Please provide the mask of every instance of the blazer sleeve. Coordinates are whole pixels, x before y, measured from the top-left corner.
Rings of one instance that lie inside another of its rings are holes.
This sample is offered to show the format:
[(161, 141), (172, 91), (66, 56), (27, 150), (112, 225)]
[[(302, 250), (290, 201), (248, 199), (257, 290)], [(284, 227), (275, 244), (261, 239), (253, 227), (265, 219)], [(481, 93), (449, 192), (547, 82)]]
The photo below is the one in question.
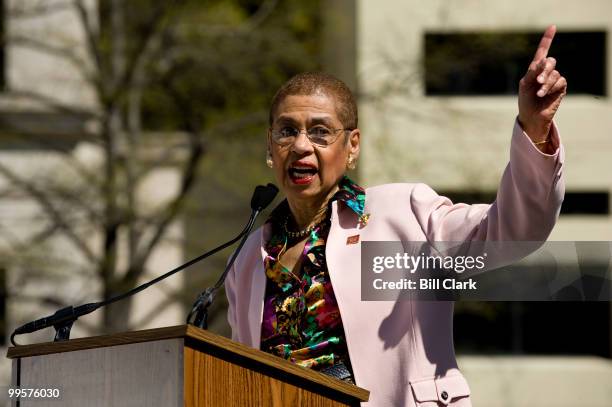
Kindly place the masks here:
[(488, 241), (545, 241), (550, 234), (558, 217), (565, 191), (562, 169), (564, 158), (564, 151), (556, 125), (552, 125), (551, 140), (556, 149), (553, 154), (545, 154), (539, 151), (516, 121), (514, 126), (510, 150), (510, 160), (505, 169), (493, 205), (481, 204), (469, 205), (461, 203), (453, 204), (448, 198), (440, 196), (425, 184), (417, 184), (411, 195), (411, 205), (419, 223), (429, 241), (449, 241), (456, 242), (473, 240)]

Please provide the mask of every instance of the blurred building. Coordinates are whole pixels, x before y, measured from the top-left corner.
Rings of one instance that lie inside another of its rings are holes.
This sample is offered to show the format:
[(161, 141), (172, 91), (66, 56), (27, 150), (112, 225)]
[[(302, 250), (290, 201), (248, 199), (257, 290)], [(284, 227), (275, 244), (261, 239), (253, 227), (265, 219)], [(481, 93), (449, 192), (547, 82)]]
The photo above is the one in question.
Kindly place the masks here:
[[(0, 352), (5, 353), (10, 332), (23, 323), (49, 314), (66, 305), (75, 305), (101, 299), (101, 285), (94, 266), (88, 263), (73, 244), (51, 220), (43, 205), (19, 182), (33, 180), (44, 181), (48, 179), (54, 185), (78, 186), (84, 182), (75, 167), (98, 172), (101, 162), (100, 147), (91, 142), (91, 134), (97, 126), (94, 116), (98, 108), (92, 84), (83, 77), (82, 64), (87, 64), (89, 58), (84, 45), (85, 35), (71, 2), (48, 2), (13, 0), (0, 3), (3, 45), (0, 51), (0, 164), (19, 178), (13, 181), (3, 172), (0, 178), (0, 288), (1, 333)], [(135, 300), (130, 322), (136, 328), (175, 325), (184, 319), (184, 311), (174, 298), (175, 292), (183, 287), (181, 276), (176, 277), (142, 293)], [(139, 201), (154, 206), (171, 199), (178, 187), (178, 175), (173, 167), (157, 168), (144, 180), (136, 195)], [(177, 222), (169, 230), (170, 241), (161, 243), (153, 253), (148, 264), (150, 274), (142, 279), (148, 279), (179, 264), (183, 259), (181, 223)], [(79, 230), (79, 218), (85, 213), (71, 213), (58, 205), (58, 214), (73, 223), (84, 243), (93, 248), (100, 247), (100, 237), (96, 233)], [(100, 311), (80, 320), (73, 328), (73, 337), (86, 336), (105, 331), (100, 326)], [(17, 340), (27, 343), (53, 340), (53, 330), (46, 330)], [(8, 359), (0, 358), (0, 383), (8, 383), (10, 371)], [(29, 242), (37, 240), (38, 251), (30, 251)], [(96, 7), (96, 1), (84, 1), (88, 8)], [(85, 205), (96, 206), (83, 197)], [(119, 250), (119, 262), (126, 262)]]
[[(327, 67), (357, 89), (360, 96), (360, 127), (362, 131), (362, 150), (360, 160), (360, 179), (365, 186), (394, 182), (424, 182), (456, 202), (492, 202), (509, 154), (510, 137), (517, 112), (516, 90), (545, 28), (554, 22), (559, 30), (549, 55), (557, 58), (559, 71), (569, 80), (569, 93), (555, 118), (566, 150), (565, 172), (566, 196), (560, 219), (549, 240), (570, 241), (611, 241), (612, 143), (612, 73), (610, 32), (612, 28), (612, 2), (591, 0), (578, 3), (551, 1), (523, 2), (489, 1), (417, 1), (413, 0), (357, 1), (330, 1), (325, 62)], [(457, 304), (455, 339), (462, 367), (470, 382), (475, 406), (567, 405), (608, 406), (612, 391), (605, 383), (612, 381), (610, 303), (593, 303)]]

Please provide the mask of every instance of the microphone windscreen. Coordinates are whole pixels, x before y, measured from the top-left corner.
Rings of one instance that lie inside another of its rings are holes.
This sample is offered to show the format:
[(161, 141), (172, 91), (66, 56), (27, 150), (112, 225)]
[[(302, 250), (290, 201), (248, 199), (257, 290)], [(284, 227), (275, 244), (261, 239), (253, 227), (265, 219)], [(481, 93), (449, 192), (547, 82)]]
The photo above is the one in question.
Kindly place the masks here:
[(278, 192), (278, 188), (274, 185), (269, 183), (265, 186), (260, 185), (256, 187), (251, 200), (251, 206), (252, 210), (260, 211), (266, 208), (274, 199)]

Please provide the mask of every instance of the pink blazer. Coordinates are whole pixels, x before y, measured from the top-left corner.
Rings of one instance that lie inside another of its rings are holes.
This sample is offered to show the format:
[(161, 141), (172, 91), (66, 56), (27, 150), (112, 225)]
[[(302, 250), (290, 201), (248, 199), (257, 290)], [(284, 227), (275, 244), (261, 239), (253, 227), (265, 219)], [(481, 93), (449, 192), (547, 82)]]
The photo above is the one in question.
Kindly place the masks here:
[[(368, 406), (470, 406), (470, 390), (457, 365), (453, 344), (453, 302), (396, 301), (360, 301), (360, 244), (347, 244), (347, 237), (359, 234), (361, 241), (414, 241), (515, 240), (544, 241), (551, 232), (559, 213), (564, 194), (564, 184), (561, 171), (564, 154), (556, 127), (553, 131), (553, 141), (558, 148), (554, 155), (543, 154), (533, 145), (519, 125), (515, 123), (510, 150), (510, 161), (503, 174), (496, 201), (491, 205), (454, 204), (448, 199), (438, 195), (425, 184), (389, 184), (366, 189), (365, 212), (371, 215), (367, 225), (361, 228), (353, 211), (334, 202), (326, 251), (328, 269), (342, 317), (350, 359), (354, 370), (356, 384), (370, 391)], [(266, 254), (263, 248), (270, 231), (262, 226), (250, 236), (226, 281), (226, 290), (229, 303), (228, 318), (232, 331), (232, 339), (259, 349), (266, 278), (264, 273), (263, 260)]]

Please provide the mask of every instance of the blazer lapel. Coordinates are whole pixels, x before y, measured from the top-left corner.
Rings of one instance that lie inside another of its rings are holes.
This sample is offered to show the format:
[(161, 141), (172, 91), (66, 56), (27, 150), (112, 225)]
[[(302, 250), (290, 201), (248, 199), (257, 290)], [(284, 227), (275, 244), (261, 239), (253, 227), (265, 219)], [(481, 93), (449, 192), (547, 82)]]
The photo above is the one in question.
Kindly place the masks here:
[[(353, 364), (357, 363), (358, 355), (352, 352), (351, 339), (355, 337), (347, 332), (351, 327), (351, 310), (355, 310), (355, 303), (360, 301), (360, 286), (361, 277), (360, 273), (361, 253), (360, 246), (361, 242), (358, 218), (354, 212), (347, 208), (339, 208), (336, 200), (332, 205), (331, 227), (326, 244), (326, 255), (328, 270), (342, 319), (345, 332), (350, 359)], [(359, 242), (355, 243), (356, 236), (359, 236)]]
[(250, 299), (249, 304), (249, 331), (251, 336), (250, 341), (253, 348), (259, 349), (261, 340), (261, 329), (263, 317), (263, 311), (265, 296), (266, 278), (264, 266), (264, 261), (267, 255), (265, 248), (265, 244), (270, 231), (268, 225), (264, 225), (261, 229), (259, 246), (261, 249), (255, 260), (257, 264), (255, 271), (252, 275)]
[(334, 286), (334, 292), (336, 292), (336, 286), (345, 281), (359, 281), (360, 259), (361, 229), (360, 229), (357, 215), (351, 210), (347, 208), (340, 208), (337, 201), (332, 202), (331, 228), (326, 243), (326, 256), (330, 277)]

